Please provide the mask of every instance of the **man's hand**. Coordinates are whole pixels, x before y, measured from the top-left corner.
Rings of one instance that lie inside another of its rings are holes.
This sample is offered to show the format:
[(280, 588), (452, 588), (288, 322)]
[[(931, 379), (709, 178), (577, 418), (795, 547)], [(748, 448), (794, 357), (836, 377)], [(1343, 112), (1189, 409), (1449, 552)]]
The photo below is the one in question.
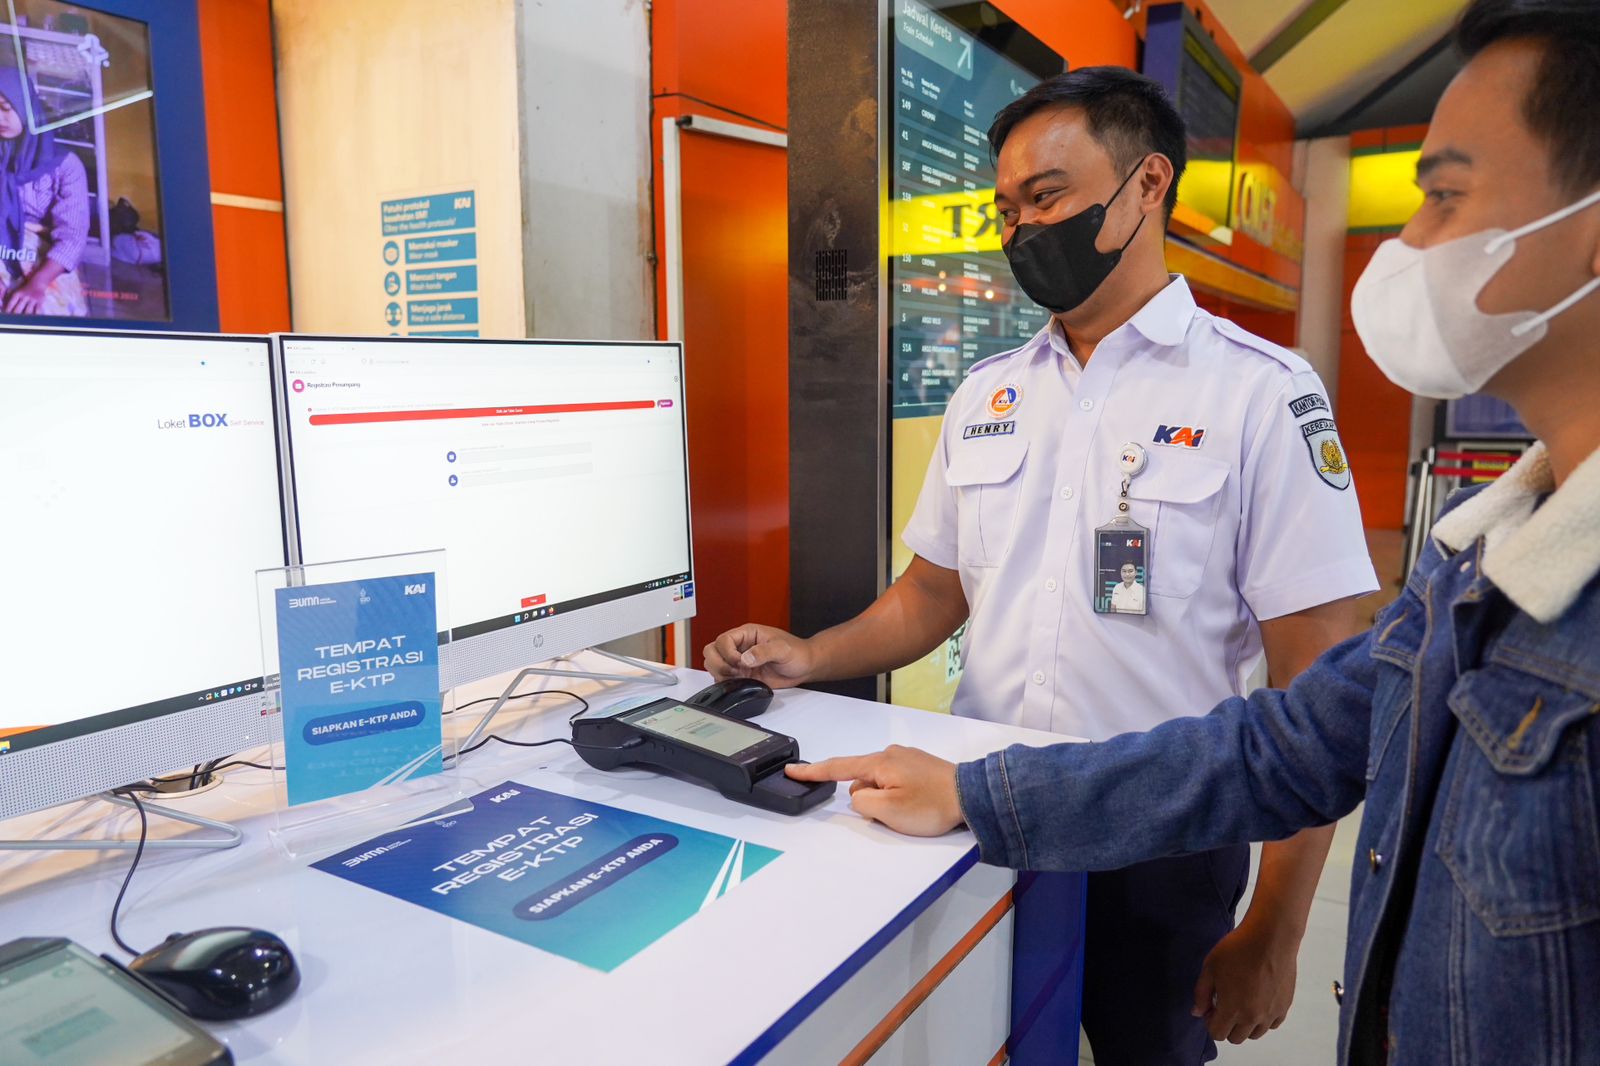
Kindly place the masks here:
[(878, 821), (902, 834), (917, 836), (939, 836), (963, 825), (964, 819), (960, 808), (956, 778), (956, 765), (918, 749), (892, 745), (879, 754), (828, 759), (814, 764), (790, 764), (785, 770), (791, 778), (804, 781), (851, 781), (852, 806), (861, 816)]
[(1194, 1016), (1206, 1018), (1208, 1031), (1215, 1040), (1239, 1044), (1255, 1039), (1278, 1027), (1287, 1016), (1295, 991), (1299, 937), (1287, 931), (1247, 921), (1223, 938), (1206, 958), (1195, 990)]
[(737, 677), (755, 678), (775, 689), (797, 686), (811, 679), (816, 664), (814, 651), (810, 642), (779, 629), (755, 624), (748, 624), (724, 633), (704, 649), (705, 669), (719, 681)]

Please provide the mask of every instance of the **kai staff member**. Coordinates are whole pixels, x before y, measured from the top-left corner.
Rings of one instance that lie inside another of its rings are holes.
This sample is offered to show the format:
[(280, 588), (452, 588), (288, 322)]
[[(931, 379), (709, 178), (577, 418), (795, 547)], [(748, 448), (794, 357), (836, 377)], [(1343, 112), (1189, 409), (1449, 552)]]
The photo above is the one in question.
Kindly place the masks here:
[(1353, 319), (1370, 356), (1398, 384), (1422, 395), (1448, 399), (1481, 390), (1510, 402), (1542, 441), (1495, 483), (1454, 496), (1399, 599), (1381, 612), (1372, 629), (1323, 656), (1287, 690), (1222, 701), (1210, 714), (1096, 744), (1010, 749), (958, 767), (909, 748), (793, 769), (799, 779), (856, 779), (855, 808), (904, 832), (935, 835), (966, 821), (989, 862), (1033, 869), (1096, 869), (1244, 841), (1281, 838), (1344, 816), (1365, 800), (1354, 867), (1345, 968), (1333, 985), (1341, 1006), (1338, 1061), (1357, 1064), (1594, 1063), (1600, 1040), (1600, 624), (1600, 92), (1600, 3), (1595, 0), (1473, 0), (1456, 29), (1467, 62), (1440, 100), (1416, 170), (1425, 201), (1399, 238), (1380, 247), (1353, 292)]
[(1111, 611), (1122, 613), (1143, 614), (1146, 610), (1146, 599), (1144, 587), (1137, 583), (1137, 569), (1134, 563), (1124, 563), (1120, 569), (1121, 582), (1113, 589), (1111, 596)]
[[(704, 650), (707, 667), (716, 677), (754, 676), (776, 686), (878, 673), (914, 662), (969, 622), (954, 713), (1098, 740), (1159, 725), (1186, 707), (1239, 694), (1264, 653), (1272, 678), (1284, 685), (1326, 649), (1359, 629), (1345, 600), (1377, 588), (1350, 479), (1319, 379), (1299, 357), (1197, 307), (1184, 279), (1166, 273), (1163, 236), (1185, 161), (1185, 125), (1158, 84), (1125, 68), (1082, 68), (1045, 81), (1001, 111), (990, 129), (1006, 253), (1021, 289), (1054, 314), (1050, 324), (1024, 346), (977, 364), (951, 401), (915, 513), (903, 537), (916, 556), (903, 576), (861, 616), (805, 640), (759, 624), (732, 629)], [(1241, 1042), (1281, 1023), (1293, 998), (1297, 952), (1332, 831), (1321, 829), (1266, 847), (1254, 900), (1237, 930), (1233, 915), (1248, 878), (1248, 847), (1234, 840), (1206, 854), (1104, 866), (1089, 881), (1083, 1020), (1099, 1066), (1200, 1063), (1215, 1053), (1211, 1038)], [(1143, 571), (1144, 612), (1112, 611), (1110, 593), (1126, 560)]]

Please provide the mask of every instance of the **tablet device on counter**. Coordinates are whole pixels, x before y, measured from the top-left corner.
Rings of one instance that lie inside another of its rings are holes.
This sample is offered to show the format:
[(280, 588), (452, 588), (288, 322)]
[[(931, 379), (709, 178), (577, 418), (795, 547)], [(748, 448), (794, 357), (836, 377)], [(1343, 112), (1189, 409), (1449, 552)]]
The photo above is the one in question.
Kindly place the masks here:
[(234, 1062), (230, 1052), (160, 995), (112, 963), (63, 938), (23, 938), (0, 945), (0, 1063), (36, 1063), (40, 1066), (102, 1066), (108, 1062), (129, 1066), (215, 1066)]

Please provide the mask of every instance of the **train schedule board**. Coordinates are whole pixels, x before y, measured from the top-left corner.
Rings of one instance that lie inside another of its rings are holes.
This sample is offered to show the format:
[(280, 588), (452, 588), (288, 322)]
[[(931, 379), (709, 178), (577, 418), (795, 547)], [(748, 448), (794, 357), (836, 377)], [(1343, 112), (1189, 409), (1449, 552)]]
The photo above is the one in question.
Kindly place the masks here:
[[(1048, 323), (1049, 313), (1031, 301), (1015, 284), (1002, 249), (1002, 227), (994, 202), (995, 170), (986, 133), (996, 113), (1044, 78), (1065, 68), (1064, 60), (992, 4), (894, 0), (883, 104), (888, 114), (885, 154), (888, 171), (888, 358), (891, 417), (889, 480), (890, 581), (904, 571), (912, 555), (899, 538), (913, 512), (949, 399), (975, 363), (1023, 343)], [(891, 675), (889, 696), (895, 703), (947, 712), (961, 671), (959, 634), (926, 658)]]

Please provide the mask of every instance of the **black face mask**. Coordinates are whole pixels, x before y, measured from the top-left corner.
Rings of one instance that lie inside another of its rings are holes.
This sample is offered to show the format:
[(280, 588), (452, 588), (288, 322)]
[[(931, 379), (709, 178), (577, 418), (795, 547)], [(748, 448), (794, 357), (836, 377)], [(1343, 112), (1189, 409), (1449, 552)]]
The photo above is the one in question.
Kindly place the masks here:
[(1064, 220), (1046, 224), (1031, 223), (1019, 225), (1004, 250), (1015, 278), (1026, 294), (1037, 303), (1055, 313), (1064, 313), (1079, 306), (1094, 293), (1118, 265), (1122, 255), (1142, 225), (1143, 217), (1122, 247), (1108, 252), (1097, 250), (1096, 241), (1105, 221), (1107, 208), (1138, 171), (1137, 166), (1104, 204), (1095, 204)]

